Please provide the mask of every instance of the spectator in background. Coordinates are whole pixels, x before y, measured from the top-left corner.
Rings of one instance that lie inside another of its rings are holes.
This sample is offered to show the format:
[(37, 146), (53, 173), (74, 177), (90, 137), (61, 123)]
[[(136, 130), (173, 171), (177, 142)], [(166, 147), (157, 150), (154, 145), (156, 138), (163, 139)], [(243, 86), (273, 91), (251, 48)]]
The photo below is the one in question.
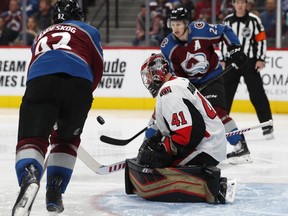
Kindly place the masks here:
[(141, 41), (145, 41), (145, 23), (146, 9), (145, 5), (141, 5), (140, 10), (141, 11), (137, 14), (136, 21), (136, 26), (135, 37), (132, 41), (132, 45), (134, 46), (138, 46), (139, 45)]
[(163, 35), (165, 36), (171, 32), (169, 28), (167, 28), (166, 22), (167, 24), (168, 15), (169, 15), (171, 11), (174, 7), (172, 3), (166, 0), (158, 0), (158, 3), (155, 9), (155, 10), (160, 16), (162, 21)]
[[(26, 3), (25, 9), (27, 16), (28, 17), (29, 17), (36, 13), (38, 9), (38, 0), (37, 0), (23, 0), (19, 1), (21, 11), (23, 11), (24, 5), (24, 3)], [(27, 1), (25, 2), (23, 1)]]
[(218, 14), (218, 19), (219, 21), (223, 21), (224, 18), (229, 14), (230, 14), (234, 12), (233, 4), (232, 6), (232, 1), (230, 0), (223, 0), (221, 4), (220, 11), (219, 16)]
[[(195, 8), (194, 20), (197, 21), (204, 21), (210, 23), (211, 23), (212, 13), (212, 4), (211, 0), (199, 0), (196, 5)], [(216, 3), (216, 16), (217, 18), (220, 13), (220, 8), (221, 4), (220, 0), (217, 0)]]
[[(265, 7), (266, 9), (260, 14), (260, 18), (264, 26), (267, 37), (267, 42), (268, 46), (270, 46), (275, 47), (276, 31), (276, 0), (266, 0)], [(285, 20), (283, 15), (281, 19), (282, 25), (282, 35), (286, 34), (285, 33)]]
[(3, 17), (0, 17), (0, 45), (9, 45), (14, 42), (14, 41), (18, 35), (18, 32), (14, 31), (13, 30), (6, 27), (5, 25), (5, 21)]
[(16, 0), (10, 0), (9, 6), (9, 10), (2, 13), (0, 16), (4, 18), (6, 25), (6, 27), (10, 29), (19, 33), (21, 31), (22, 27), (22, 17), (21, 12), (19, 9), (18, 1)]
[(178, 8), (181, 3), (181, 0), (168, 0), (166, 1), (170, 4), (172, 4), (174, 10), (177, 6)]
[[(149, 32), (150, 42), (149, 46), (159, 46), (159, 45), (163, 38), (163, 25), (161, 17), (155, 10), (150, 10), (149, 19), (150, 17), (149, 24), (150, 22)], [(135, 46), (141, 46), (145, 45), (145, 25), (146, 13), (146, 9), (145, 5), (141, 5), (140, 10), (136, 18), (136, 28), (135, 37), (132, 41), (132, 45)], [(153, 7), (156, 5), (152, 5)]]
[(38, 29), (41, 31), (45, 29), (49, 26), (51, 25), (51, 20), (50, 16), (51, 8), (51, 0), (40, 0), (39, 3), (38, 11), (35, 15), (36, 18), (38, 23)]
[(9, 7), (9, 4), (10, 0), (0, 0), (0, 14), (1, 14), (6, 11), (8, 11)]
[(258, 16), (261, 14), (256, 10), (255, 5), (255, 0), (248, 0), (247, 3), (247, 11), (248, 11)]
[(285, 37), (283, 37), (283, 41), (282, 42), (284, 43), (282, 43), (284, 47), (287, 47), (288, 46), (288, 42), (287, 37), (288, 37), (287, 33), (288, 25), (288, 0), (282, 0), (282, 9), (284, 14), (285, 22), (285, 27), (286, 31), (285, 33)]
[(181, 7), (182, 7), (186, 8), (189, 14), (190, 18), (189, 22), (190, 22), (194, 21), (192, 19), (192, 17), (194, 17), (195, 10), (195, 6), (192, 0), (182, 0), (181, 3)]
[[(28, 17), (27, 21), (27, 25), (26, 32), (21, 32), (15, 42), (14, 45), (24, 45), (31, 46), (33, 43), (34, 38), (37, 36), (38, 32), (37, 21), (35, 17), (31, 16), (32, 17)], [(24, 34), (26, 37), (26, 42), (24, 36)]]

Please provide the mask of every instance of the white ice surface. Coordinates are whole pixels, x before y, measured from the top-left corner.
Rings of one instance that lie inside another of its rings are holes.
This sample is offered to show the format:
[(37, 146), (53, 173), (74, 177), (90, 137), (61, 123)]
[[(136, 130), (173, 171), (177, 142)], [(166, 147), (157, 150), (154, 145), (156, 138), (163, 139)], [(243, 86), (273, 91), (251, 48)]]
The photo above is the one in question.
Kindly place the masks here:
[[(235, 202), (227, 205), (212, 205), (204, 203), (165, 203), (146, 201), (134, 195), (126, 195), (124, 188), (124, 170), (108, 175), (98, 175), (91, 171), (78, 159), (71, 181), (63, 197), (65, 209), (61, 216), (132, 216), (171, 216), (177, 215), (186, 216), (195, 215), (199, 216), (224, 215), (279, 216), (288, 215), (288, 139), (286, 135), (288, 131), (288, 115), (274, 115), (275, 140), (266, 141), (263, 137), (261, 129), (256, 129), (245, 134), (251, 153), (253, 164), (230, 165), (226, 162), (221, 163), (222, 176), (239, 179)], [(112, 137), (125, 139), (131, 137), (145, 127), (151, 115), (151, 111), (94, 110), (89, 113), (82, 138), (82, 145), (100, 164), (109, 164), (129, 158), (136, 157), (138, 149), (142, 142), (142, 135), (126, 146), (113, 146), (100, 142), (99, 137), (104, 134)], [(19, 189), (14, 168), (15, 154), (15, 147), (17, 138), (18, 110), (14, 109), (0, 109), (0, 216), (6, 216), (11, 215), (11, 210), (16, 199)], [(45, 208), (45, 187), (46, 179), (43, 178), (39, 192), (33, 206), (31, 216), (44, 216), (48, 215)], [(246, 114), (232, 113), (232, 117), (236, 120), (239, 129), (259, 124), (255, 114)], [(101, 126), (95, 119), (100, 114), (107, 122)], [(228, 151), (232, 151), (232, 147), (228, 145)]]

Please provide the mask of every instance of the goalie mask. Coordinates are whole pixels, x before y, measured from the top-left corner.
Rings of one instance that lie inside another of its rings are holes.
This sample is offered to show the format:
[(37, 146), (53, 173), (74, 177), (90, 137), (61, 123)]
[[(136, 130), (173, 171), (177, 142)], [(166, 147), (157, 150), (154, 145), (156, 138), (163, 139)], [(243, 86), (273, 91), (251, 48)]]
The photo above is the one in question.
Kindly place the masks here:
[(83, 21), (84, 15), (77, 1), (75, 0), (58, 0), (54, 6), (51, 12), (52, 24), (55, 24), (60, 23), (66, 20), (76, 20)]
[(154, 99), (157, 95), (159, 90), (163, 84), (164, 81), (166, 77), (166, 74), (170, 72), (168, 63), (165, 58), (162, 54), (153, 54), (147, 59), (146, 59), (141, 68), (141, 76), (143, 83), (145, 86), (149, 91), (153, 97)]

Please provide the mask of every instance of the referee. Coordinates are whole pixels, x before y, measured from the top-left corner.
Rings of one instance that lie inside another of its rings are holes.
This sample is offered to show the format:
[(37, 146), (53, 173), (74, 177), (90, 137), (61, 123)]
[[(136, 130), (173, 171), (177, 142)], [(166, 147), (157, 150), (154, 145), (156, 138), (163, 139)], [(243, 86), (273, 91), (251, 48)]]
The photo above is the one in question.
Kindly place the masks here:
[[(227, 15), (223, 21), (223, 24), (230, 26), (238, 37), (242, 45), (241, 48), (244, 53), (248, 56), (248, 62), (239, 69), (241, 70), (234, 70), (224, 75), (224, 80), (227, 108), (227, 112), (230, 113), (232, 104), (241, 76), (243, 76), (249, 93), (250, 99), (256, 111), (258, 119), (261, 123), (272, 119), (272, 116), (269, 102), (263, 86), (263, 83), (259, 72), (264, 68), (264, 62), (266, 54), (267, 45), (266, 40), (266, 35), (263, 26), (259, 17), (251, 13), (246, 10), (247, 0), (231, 0), (235, 11), (233, 14)], [(221, 55), (220, 57), (223, 68), (232, 63), (232, 62), (225, 44), (221, 42), (220, 47)], [(263, 133), (266, 139), (273, 139), (273, 126), (262, 127)]]

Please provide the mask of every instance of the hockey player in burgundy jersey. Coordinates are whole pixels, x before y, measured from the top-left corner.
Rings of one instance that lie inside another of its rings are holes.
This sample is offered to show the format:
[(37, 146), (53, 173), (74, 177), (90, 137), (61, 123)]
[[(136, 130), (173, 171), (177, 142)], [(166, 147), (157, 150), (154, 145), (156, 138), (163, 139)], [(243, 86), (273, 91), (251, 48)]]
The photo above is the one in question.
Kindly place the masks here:
[[(199, 88), (207, 82), (222, 73), (222, 67), (219, 61), (218, 56), (214, 49), (214, 45), (215, 45), (222, 41), (227, 45), (233, 59), (238, 66), (245, 64), (246, 58), (245, 54), (239, 49), (240, 45), (239, 40), (231, 28), (224, 25), (210, 24), (203, 22), (193, 22), (189, 24), (189, 14), (185, 8), (180, 7), (180, 8), (173, 10), (168, 21), (168, 25), (173, 31), (161, 42), (161, 51), (168, 61), (173, 74), (179, 76), (188, 78), (192, 84)], [(234, 121), (226, 112), (225, 107), (224, 87), (222, 78), (219, 78), (204, 89), (201, 92), (212, 105), (225, 126), (226, 132), (237, 130), (237, 127)], [(229, 162), (234, 164), (239, 163), (249, 163), (253, 161), (250, 158), (250, 153), (243, 134), (231, 137), (227, 138), (230, 144), (235, 146), (233, 152), (227, 155)]]
[[(71, 177), (77, 156), (77, 149), (80, 144), (80, 138), (87, 116), (92, 104), (93, 98), (92, 94), (101, 78), (103, 73), (103, 52), (100, 42), (100, 35), (97, 29), (83, 22), (83, 13), (76, 0), (59, 0), (55, 5), (51, 13), (53, 24), (42, 32), (36, 37), (32, 46), (32, 56), (28, 70), (26, 90), (21, 104), (19, 117), (18, 140), (16, 148), (16, 172), (21, 190), (12, 211), (13, 216), (29, 215), (40, 185), (40, 180), (47, 165), (46, 207), (49, 212), (59, 213), (63, 211), (62, 195), (65, 191)], [(48, 147), (50, 145), (50, 154), (46, 155)], [(44, 156), (49, 157), (44, 165)]]
[[(139, 195), (145, 198), (163, 201), (187, 201), (196, 202), (204, 199), (209, 202), (226, 202), (218, 197), (220, 188), (220, 172), (216, 166), (222, 161), (226, 159), (226, 139), (224, 126), (211, 105), (187, 78), (172, 76), (168, 63), (161, 53), (159, 54), (152, 54), (144, 63), (141, 69), (141, 74), (142, 80), (145, 86), (156, 100), (155, 114), (158, 131), (151, 137), (145, 140), (139, 150), (137, 161), (128, 160), (130, 178), (136, 188)], [(137, 168), (142, 166), (149, 168), (151, 177), (143, 178), (145, 172)], [(205, 182), (208, 186), (210, 192), (206, 193), (205, 188), (201, 181)], [(190, 169), (188, 165), (194, 165), (198, 168)], [(197, 183), (192, 175), (201, 180)], [(212, 199), (205, 195), (213, 193)], [(150, 185), (154, 190), (148, 190), (147, 185)], [(185, 171), (176, 169), (186, 167)], [(188, 184), (194, 184), (194, 190), (193, 185), (187, 189)], [(193, 192), (199, 185), (198, 192)], [(172, 187), (167, 186), (171, 180)], [(210, 167), (211, 173), (205, 168)], [(183, 177), (188, 173), (189, 178)], [(163, 169), (152, 169), (154, 168), (165, 168)], [(158, 188), (162, 188), (161, 190), (157, 192)]]

